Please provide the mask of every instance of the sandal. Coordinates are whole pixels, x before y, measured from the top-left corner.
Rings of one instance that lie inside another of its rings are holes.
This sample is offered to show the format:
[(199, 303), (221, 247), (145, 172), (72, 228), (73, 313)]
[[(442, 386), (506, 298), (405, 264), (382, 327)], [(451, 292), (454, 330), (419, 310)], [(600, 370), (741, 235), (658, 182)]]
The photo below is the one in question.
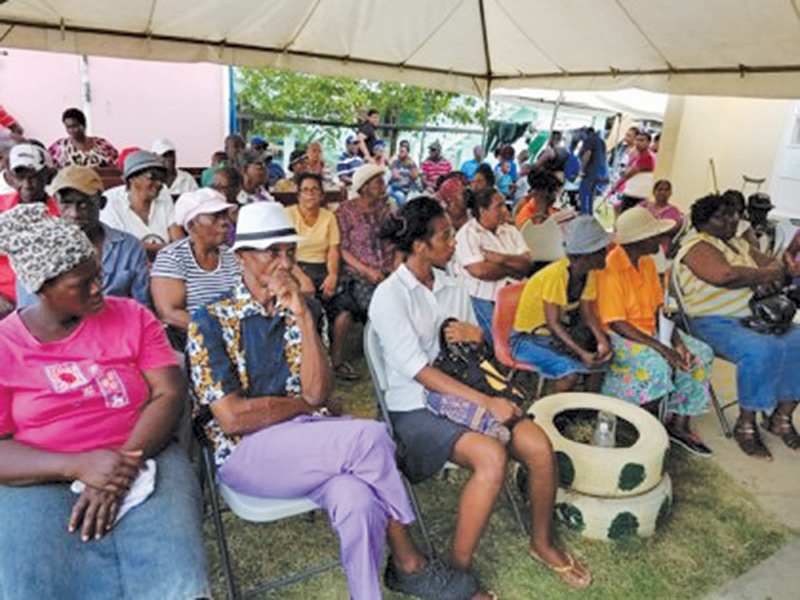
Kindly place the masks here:
[(335, 377), (343, 380), (350, 381), (355, 381), (361, 378), (360, 377), (353, 368), (352, 366), (345, 362), (340, 363), (340, 364), (333, 367)]
[(579, 563), (572, 555), (565, 553), (569, 564), (561, 566), (556, 566), (547, 562), (540, 557), (533, 549), (529, 548), (528, 553), (532, 558), (555, 573), (566, 583), (571, 587), (575, 589), (584, 589), (589, 587), (592, 583), (592, 576), (584, 566)]
[(763, 425), (767, 431), (780, 438), (786, 446), (793, 450), (800, 450), (800, 435), (794, 427), (791, 415), (781, 414), (776, 411), (764, 420)]
[(746, 455), (771, 461), (772, 456), (769, 450), (763, 443), (760, 437), (758, 430), (753, 423), (747, 423), (743, 424), (740, 422), (735, 425), (733, 432), (733, 437), (741, 449)]

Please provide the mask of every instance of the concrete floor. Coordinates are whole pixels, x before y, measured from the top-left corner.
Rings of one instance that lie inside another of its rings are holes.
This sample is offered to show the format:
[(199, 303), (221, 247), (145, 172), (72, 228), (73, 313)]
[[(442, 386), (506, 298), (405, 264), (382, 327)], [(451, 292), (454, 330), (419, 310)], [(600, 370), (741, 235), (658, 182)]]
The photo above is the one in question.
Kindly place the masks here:
[[(734, 441), (723, 436), (716, 414), (712, 411), (697, 420), (696, 425), (705, 442), (714, 452), (713, 461), (735, 478), (738, 484), (751, 491), (761, 506), (794, 531), (795, 535), (783, 549), (741, 577), (713, 593), (709, 598), (715, 600), (795, 600), (800, 598), (800, 452), (788, 450), (778, 438), (762, 431), (762, 438), (773, 454), (774, 460), (769, 462), (748, 457), (741, 452)], [(713, 383), (721, 404), (725, 404), (735, 399), (735, 368), (729, 363), (717, 361), (714, 368)], [(737, 405), (726, 411), (732, 427), (738, 413)], [(794, 420), (796, 428), (800, 429), (800, 411), (796, 411)]]

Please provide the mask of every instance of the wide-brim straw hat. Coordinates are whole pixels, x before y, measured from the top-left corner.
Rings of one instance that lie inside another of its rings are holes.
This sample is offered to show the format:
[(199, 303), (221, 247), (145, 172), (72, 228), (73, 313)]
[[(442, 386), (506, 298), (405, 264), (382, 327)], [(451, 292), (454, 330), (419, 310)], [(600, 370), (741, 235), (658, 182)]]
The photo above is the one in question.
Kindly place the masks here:
[(352, 181), (353, 181), (351, 189), (350, 198), (354, 198), (358, 196), (362, 187), (374, 177), (379, 175), (383, 176), (386, 171), (385, 167), (372, 163), (365, 163), (356, 169), (353, 175)]
[(613, 242), (622, 245), (629, 244), (641, 241), (667, 233), (676, 226), (676, 221), (672, 219), (657, 219), (647, 208), (636, 206), (621, 214), (617, 220)]

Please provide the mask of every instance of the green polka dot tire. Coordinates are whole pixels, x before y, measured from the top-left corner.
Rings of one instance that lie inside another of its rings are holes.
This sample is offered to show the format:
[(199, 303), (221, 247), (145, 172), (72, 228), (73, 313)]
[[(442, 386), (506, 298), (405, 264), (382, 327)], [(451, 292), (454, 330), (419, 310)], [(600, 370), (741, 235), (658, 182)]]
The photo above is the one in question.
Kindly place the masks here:
[[(580, 493), (607, 498), (617, 498), (640, 495), (653, 489), (661, 482), (664, 471), (664, 463), (668, 442), (666, 431), (659, 421), (649, 413), (639, 407), (618, 399), (591, 393), (563, 393), (548, 396), (534, 403), (529, 411), (547, 434), (553, 444), (559, 471), (559, 485)], [(555, 425), (554, 419), (561, 413), (570, 410), (603, 410), (611, 412), (629, 423), (637, 430), (638, 438), (630, 447), (602, 448), (574, 441), (564, 436)]]
[(669, 475), (665, 475), (659, 485), (644, 494), (619, 498), (602, 498), (590, 496), (570, 490), (559, 489), (556, 500), (555, 515), (559, 522), (587, 538), (606, 541), (616, 541), (636, 536), (649, 537), (668, 519), (672, 500), (672, 487)]

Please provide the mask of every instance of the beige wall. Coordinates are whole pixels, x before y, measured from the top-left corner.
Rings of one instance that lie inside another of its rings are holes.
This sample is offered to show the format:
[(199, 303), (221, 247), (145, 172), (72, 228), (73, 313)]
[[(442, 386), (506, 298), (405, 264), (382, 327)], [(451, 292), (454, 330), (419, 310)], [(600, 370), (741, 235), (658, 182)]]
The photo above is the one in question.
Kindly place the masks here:
[[(742, 189), (742, 174), (754, 177), (766, 177), (767, 181), (762, 191), (771, 192), (774, 170), (785, 135), (788, 114), (795, 104), (789, 100), (751, 99), (722, 97), (670, 96), (667, 108), (656, 170), (656, 178), (669, 178), (673, 184), (673, 202), (683, 209), (688, 208), (694, 200), (712, 191), (714, 187), (709, 161), (713, 157), (720, 192), (729, 188)], [(751, 192), (755, 189), (750, 186), (747, 190)]]

